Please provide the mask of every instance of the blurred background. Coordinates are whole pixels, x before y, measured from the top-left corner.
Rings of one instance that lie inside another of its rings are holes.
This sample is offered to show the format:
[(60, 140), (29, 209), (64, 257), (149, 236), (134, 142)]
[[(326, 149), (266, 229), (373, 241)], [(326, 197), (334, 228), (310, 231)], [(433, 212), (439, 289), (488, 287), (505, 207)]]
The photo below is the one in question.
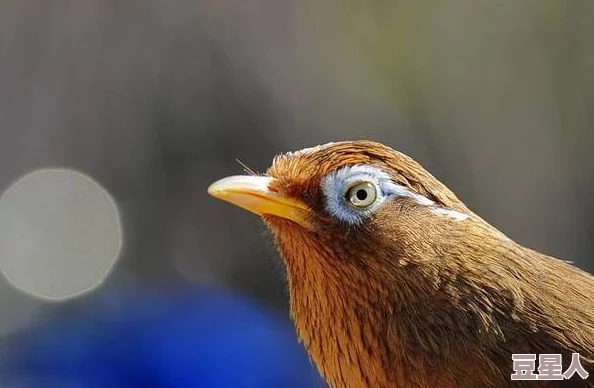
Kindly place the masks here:
[(207, 196), (206, 187), (216, 179), (243, 171), (236, 158), (258, 172), (264, 171), (275, 154), (331, 141), (363, 138), (381, 141), (413, 157), (456, 192), (472, 209), (523, 245), (572, 261), (583, 269), (594, 271), (594, 2), (586, 1), (562, 2), (551, 0), (481, 2), (461, 1), (247, 0), (115, 1), (111, 0), (5, 0), (0, 3), (0, 193), (0, 298), (0, 387), (323, 387), (289, 324), (283, 268), (261, 222), (254, 216)]

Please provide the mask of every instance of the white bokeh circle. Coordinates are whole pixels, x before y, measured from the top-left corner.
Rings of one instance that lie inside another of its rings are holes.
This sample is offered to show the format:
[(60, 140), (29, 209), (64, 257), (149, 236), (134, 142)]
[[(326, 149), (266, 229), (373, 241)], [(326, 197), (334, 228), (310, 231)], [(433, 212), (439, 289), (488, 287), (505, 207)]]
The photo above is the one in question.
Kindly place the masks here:
[(119, 211), (112, 197), (102, 186), (86, 175), (70, 169), (57, 168), (36, 170), (17, 180), (0, 196), (0, 271), (13, 286), (29, 294), (45, 300), (59, 301), (75, 297), (92, 290), (102, 283), (117, 260), (122, 246), (122, 232)]

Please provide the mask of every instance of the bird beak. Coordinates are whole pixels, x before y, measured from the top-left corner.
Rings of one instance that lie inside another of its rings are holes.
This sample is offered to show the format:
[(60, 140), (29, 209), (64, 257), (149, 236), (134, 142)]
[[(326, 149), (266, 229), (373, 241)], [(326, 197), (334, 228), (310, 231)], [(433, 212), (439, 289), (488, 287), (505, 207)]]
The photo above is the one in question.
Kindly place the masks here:
[(264, 176), (231, 176), (217, 181), (210, 185), (208, 189), (208, 193), (217, 198), (228, 202), (261, 216), (266, 215), (272, 215), (284, 218), (295, 222), (305, 228), (311, 230), (311, 225), (308, 221), (308, 216), (311, 211), (305, 204), (298, 200), (286, 196), (280, 193), (275, 187), (276, 179)]

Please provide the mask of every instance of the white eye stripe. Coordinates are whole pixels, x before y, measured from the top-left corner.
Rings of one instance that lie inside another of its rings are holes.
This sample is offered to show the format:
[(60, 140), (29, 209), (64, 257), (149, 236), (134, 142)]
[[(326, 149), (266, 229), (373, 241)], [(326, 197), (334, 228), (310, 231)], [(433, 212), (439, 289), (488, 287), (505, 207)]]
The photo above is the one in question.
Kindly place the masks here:
[(462, 221), (468, 218), (469, 215), (455, 210), (444, 208), (440, 206), (433, 201), (422, 195), (413, 192), (402, 186), (390, 181), (388, 184), (392, 189), (395, 194), (401, 197), (408, 197), (412, 199), (420, 205), (427, 206), (433, 206), (432, 212), (435, 214), (449, 217), (450, 218), (455, 221)]
[(398, 184), (390, 180), (391, 181), (383, 182), (383, 186), (384, 186), (388, 189), (387, 191), (392, 195), (399, 197), (407, 197), (412, 199), (420, 205), (427, 206), (435, 205), (435, 202), (420, 194), (411, 191), (405, 187)]
[(449, 209), (447, 209), (440, 207), (436, 207), (436, 208), (432, 210), (432, 212), (439, 215), (443, 215), (448, 217), (455, 221), (462, 221), (468, 218), (469, 216), (470, 215), (464, 213)]
[[(420, 205), (430, 207), (433, 214), (447, 217), (455, 221), (462, 221), (468, 218), (467, 214), (442, 207), (430, 199), (394, 182), (388, 174), (376, 167), (363, 165), (355, 165), (340, 169), (329, 174), (322, 179), (321, 186), (326, 199), (326, 208), (330, 215), (353, 225), (359, 224), (372, 215), (387, 198), (394, 197), (409, 198)], [(364, 207), (355, 206), (347, 199), (345, 194), (353, 187), (366, 182), (376, 188), (376, 198)]]

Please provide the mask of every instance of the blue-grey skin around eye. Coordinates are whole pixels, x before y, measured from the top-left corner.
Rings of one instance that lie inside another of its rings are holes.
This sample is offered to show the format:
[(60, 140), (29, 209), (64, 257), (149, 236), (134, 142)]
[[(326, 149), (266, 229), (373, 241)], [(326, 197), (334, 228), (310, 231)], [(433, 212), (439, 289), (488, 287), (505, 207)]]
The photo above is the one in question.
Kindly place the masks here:
[[(426, 197), (394, 182), (389, 175), (378, 167), (367, 165), (356, 165), (345, 167), (332, 172), (325, 176), (322, 180), (321, 185), (326, 201), (326, 211), (335, 218), (350, 225), (356, 226), (361, 224), (366, 219), (373, 215), (382, 204), (387, 200), (404, 197), (414, 200), (417, 204), (430, 207), (433, 214), (442, 217), (446, 217), (451, 221), (465, 221), (470, 215), (455, 210), (442, 207)], [(372, 184), (376, 192), (376, 198), (369, 206), (358, 208), (353, 206), (346, 197), (348, 190), (355, 185), (363, 182)]]
[[(381, 205), (384, 201), (388, 200), (392, 197), (408, 197), (413, 199), (421, 205), (431, 205), (435, 203), (425, 197), (410, 191), (392, 181), (389, 175), (377, 167), (366, 165), (355, 165), (342, 168), (330, 173), (322, 179), (321, 185), (326, 201), (326, 209), (330, 215), (342, 221), (352, 225), (359, 225), (367, 218), (371, 216)], [(360, 208), (353, 207), (347, 200), (346, 195), (348, 189), (357, 184), (365, 182), (374, 185), (376, 193), (376, 197), (373, 203), (366, 207)]]

